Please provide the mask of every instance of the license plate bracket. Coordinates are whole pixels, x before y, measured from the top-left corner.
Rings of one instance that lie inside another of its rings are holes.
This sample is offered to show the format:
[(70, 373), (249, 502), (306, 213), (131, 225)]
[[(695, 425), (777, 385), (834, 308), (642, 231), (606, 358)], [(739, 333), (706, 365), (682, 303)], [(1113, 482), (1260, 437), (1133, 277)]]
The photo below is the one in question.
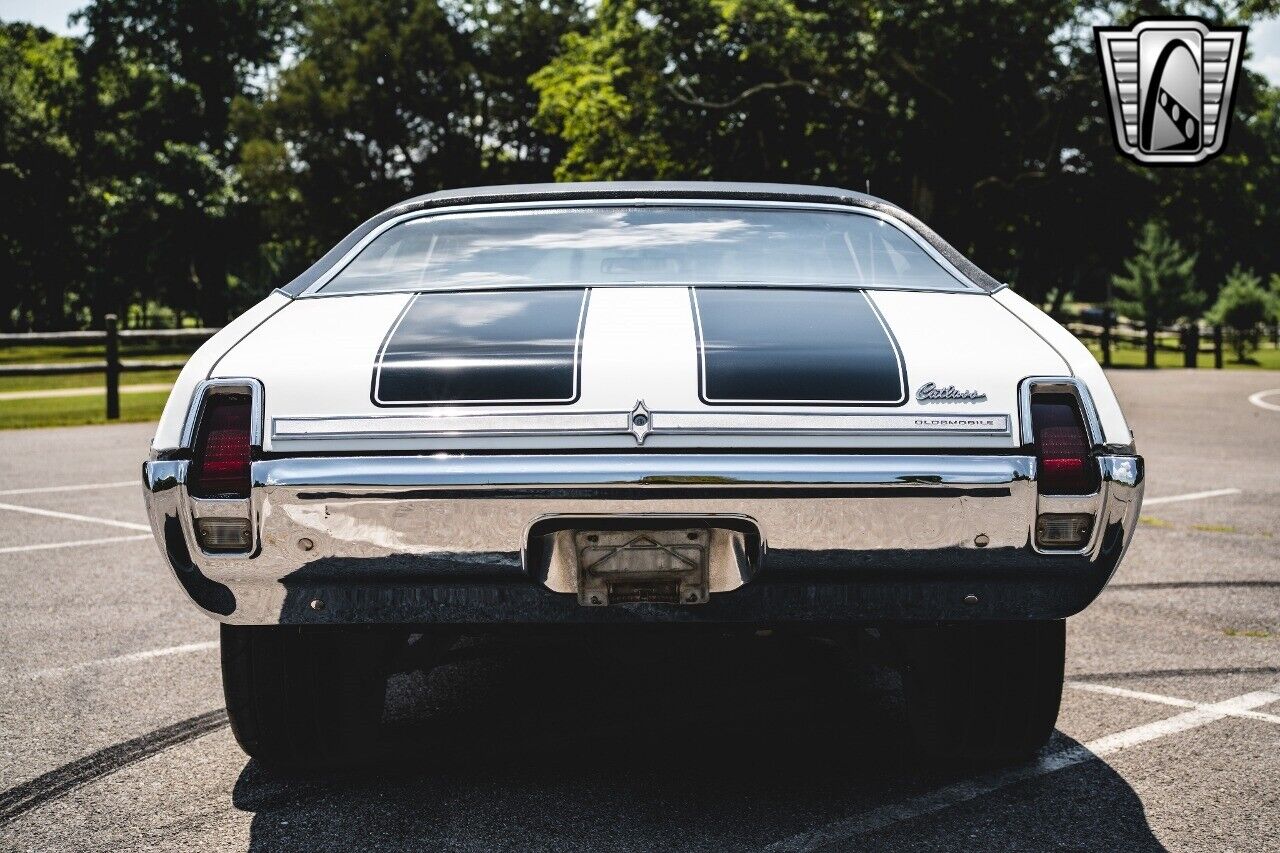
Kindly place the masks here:
[(709, 601), (708, 553), (712, 532), (706, 528), (680, 529), (618, 530), (577, 530), (573, 532), (574, 549), (578, 567), (578, 601), (585, 606), (607, 606), (611, 604), (646, 602), (694, 605)]

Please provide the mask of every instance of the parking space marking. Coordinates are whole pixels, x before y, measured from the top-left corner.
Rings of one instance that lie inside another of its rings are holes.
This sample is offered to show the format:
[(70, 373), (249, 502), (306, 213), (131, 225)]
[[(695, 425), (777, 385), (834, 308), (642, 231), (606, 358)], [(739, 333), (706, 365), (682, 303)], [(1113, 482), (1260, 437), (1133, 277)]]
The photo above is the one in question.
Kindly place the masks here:
[[(1206, 708), (1207, 704), (1181, 698), (1101, 684), (1073, 681), (1068, 681), (1063, 685), (1070, 689), (1134, 699), (1189, 709)], [(1263, 721), (1280, 725), (1280, 716), (1251, 710), (1229, 712), (1233, 716)]]
[(1110, 754), (1172, 735), (1188, 731), (1280, 700), (1280, 683), (1267, 690), (1257, 691), (1214, 703), (1196, 707), (1174, 716), (1128, 729), (1046, 755), (1029, 764), (975, 776), (903, 801), (889, 804), (778, 842), (765, 848), (770, 853), (814, 851), (914, 819), (938, 813), (955, 806), (1024, 782), (1092, 761)]
[(149, 525), (104, 518), (23, 506), (4, 503), (0, 503), (0, 510), (18, 512), (68, 520), (94, 523), (140, 531), (150, 531)]
[(30, 674), (30, 678), (44, 678), (57, 676), (86, 669), (148, 660), (158, 658), (211, 650), (219, 647), (219, 641), (209, 641), (149, 650), (112, 657), (88, 661), (70, 665), (39, 670)]
[(35, 551), (106, 544), (121, 542), (131, 542), (152, 539), (152, 534), (140, 534), (136, 535), (77, 540), (53, 543), (44, 543), (28, 545), (0, 547), (0, 554), (19, 553)]
[(0, 496), (5, 496), (29, 494), (76, 491), (93, 490), (134, 486), (140, 486), (140, 480), (127, 480), (101, 483), (84, 484), (0, 490)]
[(1280, 388), (1256, 392), (1248, 397), (1250, 403), (1261, 408), (1274, 411), (1280, 411), (1280, 405), (1268, 402), (1266, 402), (1263, 398), (1274, 395), (1280, 395)]
[(1189, 493), (1179, 495), (1151, 498), (1144, 498), (1143, 507), (1162, 504), (1195, 500), (1206, 498), (1237, 494), (1241, 493), (1241, 489), (1233, 488), (1220, 489)]

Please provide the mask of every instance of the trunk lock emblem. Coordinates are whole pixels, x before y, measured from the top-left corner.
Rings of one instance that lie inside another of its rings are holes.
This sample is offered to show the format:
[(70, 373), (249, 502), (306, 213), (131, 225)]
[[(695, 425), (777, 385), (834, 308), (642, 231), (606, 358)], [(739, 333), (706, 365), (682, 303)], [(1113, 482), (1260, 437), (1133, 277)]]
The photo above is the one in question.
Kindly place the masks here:
[(636, 440), (638, 445), (642, 445), (646, 437), (652, 430), (652, 415), (642, 400), (638, 400), (629, 414), (627, 428)]

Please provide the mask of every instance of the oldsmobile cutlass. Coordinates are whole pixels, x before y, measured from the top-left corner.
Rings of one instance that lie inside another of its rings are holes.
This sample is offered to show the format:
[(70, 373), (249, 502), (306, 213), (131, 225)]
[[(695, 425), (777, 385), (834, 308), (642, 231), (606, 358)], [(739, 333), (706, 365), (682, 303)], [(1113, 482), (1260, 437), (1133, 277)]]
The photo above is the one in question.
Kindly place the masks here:
[(923, 753), (948, 758), (1020, 758), (1042, 746), (1056, 722), (1063, 677), (1064, 620), (1095, 599), (1123, 557), (1140, 509), (1144, 470), (1127, 423), (1097, 362), (1063, 327), (969, 261), (914, 216), (887, 201), (845, 190), (770, 184), (606, 183), (497, 187), (432, 193), (387, 209), (361, 225), (307, 270), (224, 328), (193, 356), (174, 386), (143, 471), (150, 521), (175, 578), (198, 608), (221, 623), (224, 685), (233, 731), (248, 754), (283, 767), (347, 764), (373, 754), (389, 669), (409, 645), (477, 630), (699, 624), (730, 630), (876, 629), (896, 650), (912, 734)]

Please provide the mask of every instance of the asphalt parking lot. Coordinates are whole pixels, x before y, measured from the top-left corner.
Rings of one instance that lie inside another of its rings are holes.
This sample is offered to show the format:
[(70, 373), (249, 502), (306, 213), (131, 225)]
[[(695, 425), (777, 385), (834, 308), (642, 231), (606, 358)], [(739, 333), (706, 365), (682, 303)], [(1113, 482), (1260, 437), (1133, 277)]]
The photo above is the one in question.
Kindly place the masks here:
[[(0, 432), (0, 848), (7, 850), (127, 849), (770, 850), (1280, 850), (1280, 409), (1249, 402), (1250, 394), (1280, 388), (1277, 372), (1133, 372), (1112, 374), (1148, 464), (1147, 507), (1133, 546), (1117, 577), (1094, 606), (1068, 621), (1068, 685), (1055, 739), (1034, 763), (978, 773), (918, 768), (905, 751), (895, 677), (870, 657), (856, 662), (818, 641), (780, 635), (731, 637), (708, 634), (589, 643), (565, 638), (478, 638), (429, 675), (399, 675), (392, 682), (387, 721), (405, 760), (383, 772), (293, 780), (274, 777), (243, 756), (224, 724), (215, 626), (187, 604), (149, 539), (136, 480), (151, 427), (135, 425)], [(1280, 408), (1280, 391), (1257, 401)]]

